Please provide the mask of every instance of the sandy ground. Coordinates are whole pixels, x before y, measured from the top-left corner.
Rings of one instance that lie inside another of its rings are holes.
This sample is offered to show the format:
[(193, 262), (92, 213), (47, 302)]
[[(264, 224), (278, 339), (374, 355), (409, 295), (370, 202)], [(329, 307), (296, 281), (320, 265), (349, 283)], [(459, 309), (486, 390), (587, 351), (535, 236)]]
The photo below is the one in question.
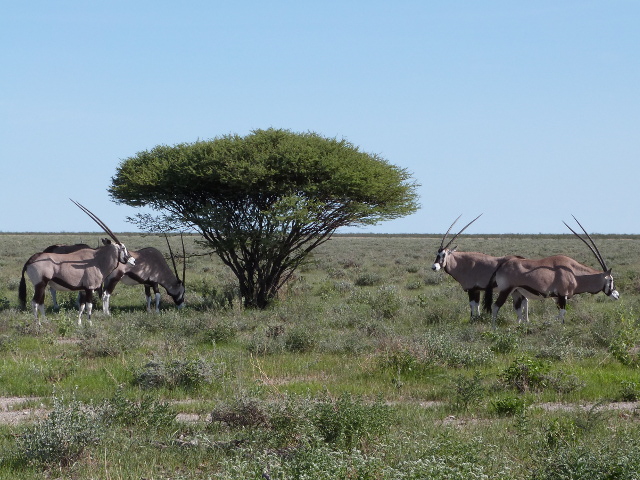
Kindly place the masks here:
[[(49, 411), (42, 406), (27, 406), (32, 405), (38, 401), (38, 398), (16, 397), (0, 397), (0, 424), (9, 425), (17, 425), (23, 423), (35, 421), (46, 417)], [(613, 403), (593, 404), (577, 404), (545, 403), (533, 405), (549, 411), (589, 410), (593, 409), (598, 411), (607, 410), (629, 413), (640, 411), (640, 402), (617, 402)], [(203, 416), (195, 414), (179, 413), (176, 418), (176, 420), (188, 423), (202, 421), (209, 421), (209, 416)], [(424, 402), (419, 404), (425, 408), (434, 408), (442, 404), (442, 402)], [(458, 420), (454, 415), (446, 418), (443, 423), (456, 423)]]
[(36, 398), (14, 397), (0, 397), (0, 424), (16, 425), (22, 423), (36, 420), (45, 417), (49, 411), (39, 407), (26, 407), (27, 402), (32, 404)]

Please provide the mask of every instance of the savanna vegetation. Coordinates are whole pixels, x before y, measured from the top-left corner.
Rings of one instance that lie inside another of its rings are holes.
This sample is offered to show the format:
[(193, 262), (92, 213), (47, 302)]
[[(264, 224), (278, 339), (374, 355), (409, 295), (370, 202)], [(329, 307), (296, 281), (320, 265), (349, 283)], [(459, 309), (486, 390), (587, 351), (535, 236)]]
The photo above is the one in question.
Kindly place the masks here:
[(365, 153), (347, 141), (323, 137), (315, 133), (300, 133), (271, 128), (266, 130), (256, 130), (245, 136), (227, 135), (210, 140), (172, 146), (161, 145), (121, 161), (108, 192), (114, 201), (136, 207), (148, 206), (155, 214), (138, 214), (133, 220), (144, 232), (197, 231), (207, 245), (235, 275), (244, 305), (253, 308), (267, 308), (311, 252), (326, 241), (340, 227), (370, 225), (407, 215), (418, 210), (417, 185), (407, 170), (393, 165), (378, 155)]
[[(164, 296), (161, 314), (146, 314), (142, 287), (118, 286), (111, 300), (112, 317), (104, 317), (97, 306), (92, 325), (76, 326), (75, 296), (61, 293), (62, 310), (53, 313), (48, 296), (47, 320), (37, 329), (29, 311), (18, 311), (17, 288), (23, 263), (33, 253), (53, 243), (99, 243), (98, 234), (0, 234), (0, 397), (20, 397), (13, 409), (35, 413), (0, 425), (0, 478), (295, 479), (638, 479), (640, 474), (640, 318), (640, 236), (594, 236), (614, 275), (621, 297), (616, 303), (602, 295), (583, 295), (570, 300), (565, 325), (557, 322), (554, 301), (530, 302), (530, 325), (518, 325), (508, 304), (501, 311), (497, 330), (493, 332), (489, 315), (470, 322), (467, 296), (447, 274), (430, 271), (440, 236), (337, 236), (315, 249), (267, 309), (242, 309), (237, 293), (237, 279), (220, 260), (187, 236), (187, 307), (178, 312)], [(512, 253), (533, 257), (563, 253), (589, 265), (598, 265), (584, 245), (570, 234), (554, 236), (460, 236), (459, 249), (498, 255)], [(161, 236), (117, 235), (131, 250), (151, 245), (166, 251)]]

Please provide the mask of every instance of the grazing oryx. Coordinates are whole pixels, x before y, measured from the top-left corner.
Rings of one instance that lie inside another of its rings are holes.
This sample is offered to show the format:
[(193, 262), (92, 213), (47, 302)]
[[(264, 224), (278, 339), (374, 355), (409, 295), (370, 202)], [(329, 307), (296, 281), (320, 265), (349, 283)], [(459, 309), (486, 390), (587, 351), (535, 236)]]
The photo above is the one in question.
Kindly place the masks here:
[[(565, 223), (568, 228), (589, 247), (602, 267), (602, 272), (586, 266), (567, 256), (558, 255), (536, 260), (522, 259), (517, 258), (506, 261), (498, 270), (496, 274), (496, 280), (499, 293), (493, 308), (492, 323), (494, 328), (498, 312), (510, 293), (517, 291), (522, 295), (532, 299), (551, 297), (555, 298), (559, 312), (558, 317), (564, 322), (567, 300), (576, 294), (585, 293), (597, 294), (601, 291), (613, 299), (619, 299), (619, 293), (614, 287), (613, 277), (594, 241), (574, 216), (576, 221), (590, 241), (591, 245)], [(518, 314), (518, 322), (523, 321), (522, 315)], [(523, 319), (528, 322), (528, 315)]]
[(160, 296), (159, 285), (163, 287), (172, 298), (179, 309), (183, 307), (185, 290), (184, 282), (185, 272), (183, 267), (183, 280), (179, 279), (172, 251), (170, 251), (174, 269), (173, 273), (161, 252), (153, 247), (149, 247), (130, 252), (135, 259), (135, 267), (127, 264), (121, 264), (104, 279), (104, 291), (102, 299), (104, 313), (109, 314), (109, 298), (119, 281), (129, 285), (144, 284), (147, 303), (147, 311), (151, 312), (151, 288), (155, 294), (155, 311), (159, 313)]
[(19, 299), (23, 309), (26, 305), (26, 284), (24, 276), (26, 272), (34, 286), (35, 291), (32, 301), (33, 312), (37, 323), (40, 324), (38, 310), (43, 318), (45, 317), (44, 302), (45, 289), (49, 283), (54, 284), (57, 290), (70, 291), (85, 291), (85, 301), (80, 306), (78, 321), (79, 326), (86, 306), (89, 322), (91, 318), (93, 292), (100, 287), (105, 277), (109, 275), (120, 263), (124, 264), (129, 263), (133, 265), (135, 261), (128, 251), (125, 245), (121, 243), (113, 233), (101, 220), (82, 205), (72, 200), (75, 204), (91, 217), (112, 239), (115, 243), (108, 242), (108, 244), (96, 249), (90, 248), (84, 248), (71, 253), (36, 253), (25, 263), (19, 288)]
[[(495, 257), (481, 253), (473, 252), (457, 252), (456, 247), (448, 248), (461, 233), (481, 216), (481, 214), (463, 228), (445, 245), (446, 238), (460, 216), (453, 222), (443, 237), (432, 269), (436, 271), (443, 269), (457, 281), (468, 294), (471, 313), (471, 318), (479, 316), (480, 295), (481, 291), (485, 291), (484, 304), (484, 309), (487, 313), (491, 312), (492, 294), (495, 283), (495, 273), (503, 262), (513, 256)], [(520, 296), (514, 296), (514, 309), (527, 309), (527, 299)]]

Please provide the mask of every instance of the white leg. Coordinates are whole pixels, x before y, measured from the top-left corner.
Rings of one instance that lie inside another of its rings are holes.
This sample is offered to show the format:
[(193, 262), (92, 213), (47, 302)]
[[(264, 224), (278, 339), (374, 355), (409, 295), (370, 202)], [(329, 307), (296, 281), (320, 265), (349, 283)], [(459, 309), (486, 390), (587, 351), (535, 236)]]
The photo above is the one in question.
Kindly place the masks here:
[(155, 296), (155, 310), (157, 314), (159, 311), (159, 307), (161, 298), (161, 294), (160, 293), (156, 293)]
[(110, 315), (110, 294), (105, 291), (103, 294), (102, 298), (103, 306), (103, 313), (106, 315)]
[(34, 315), (35, 321), (38, 325), (42, 325), (38, 315), (38, 311), (40, 311), (40, 315), (44, 320), (45, 316), (45, 311), (44, 304), (38, 304), (34, 301), (32, 299), (32, 308)]
[(151, 311), (151, 297), (150, 295), (146, 295), (146, 299), (147, 313), (150, 313)]
[(85, 303), (81, 303), (79, 307), (78, 326), (81, 326), (82, 322), (82, 316), (84, 312), (85, 308)]
[(92, 324), (91, 316), (92, 312), (92, 304), (91, 302), (87, 302), (86, 307), (87, 309), (88, 321), (90, 327)]
[(524, 312), (524, 319), (526, 323), (529, 323), (528, 310), (528, 299), (525, 297), (523, 297), (522, 304), (522, 308)]

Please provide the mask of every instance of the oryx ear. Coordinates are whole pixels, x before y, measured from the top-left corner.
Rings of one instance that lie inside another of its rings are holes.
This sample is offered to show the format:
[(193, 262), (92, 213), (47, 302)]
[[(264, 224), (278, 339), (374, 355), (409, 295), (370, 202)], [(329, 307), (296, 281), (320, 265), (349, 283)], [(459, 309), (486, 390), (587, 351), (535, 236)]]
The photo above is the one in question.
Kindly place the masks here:
[(455, 246), (451, 249), (450, 248), (450, 252), (455, 252), (457, 249), (457, 245)]
[(104, 238), (102, 240), (103, 245), (108, 245), (112, 243), (111, 240)]
[(612, 274), (612, 269), (610, 268), (604, 273), (608, 276)]

